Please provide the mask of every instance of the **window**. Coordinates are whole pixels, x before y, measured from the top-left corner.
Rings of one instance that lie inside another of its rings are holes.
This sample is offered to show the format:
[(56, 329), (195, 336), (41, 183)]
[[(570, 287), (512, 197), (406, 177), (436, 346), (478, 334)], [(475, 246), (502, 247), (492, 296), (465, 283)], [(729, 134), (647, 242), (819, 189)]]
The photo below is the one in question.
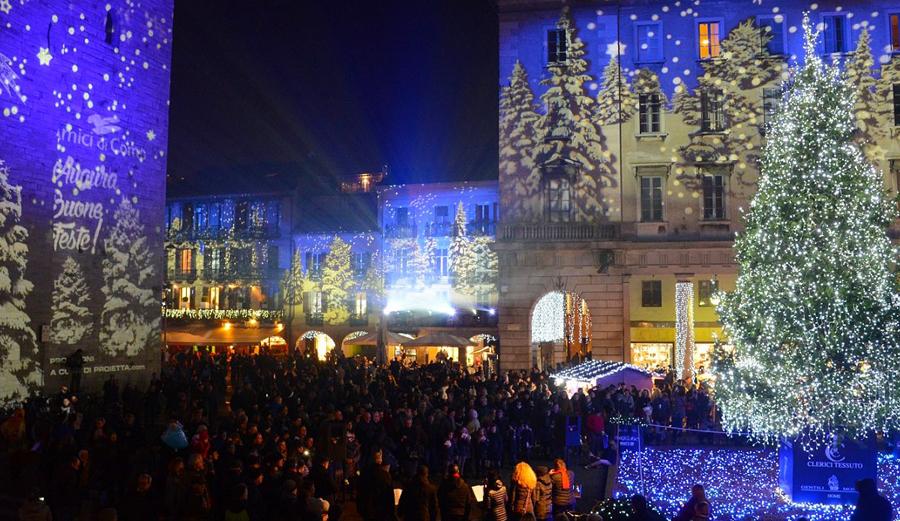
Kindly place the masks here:
[(568, 179), (562, 178), (550, 179), (547, 186), (548, 194), (548, 218), (550, 222), (569, 222), (570, 218), (571, 196), (569, 183)]
[(321, 270), (324, 265), (326, 253), (317, 253), (310, 251), (306, 251), (305, 258), (307, 271), (310, 277), (317, 277), (321, 275)]
[(397, 258), (397, 269), (400, 274), (405, 276), (409, 274), (412, 267), (411, 264), (412, 251), (405, 248), (400, 249), (396, 250)]
[(637, 56), (637, 62), (657, 62), (663, 60), (662, 45), (662, 32), (661, 23), (657, 22), (637, 22), (635, 25)]
[(639, 103), (639, 134), (655, 134), (661, 132), (661, 128), (660, 109), (661, 109), (660, 96), (657, 92), (650, 94), (640, 94), (638, 99)]
[(216, 286), (211, 287), (204, 287), (204, 295), (206, 300), (207, 308), (210, 309), (220, 309), (220, 288)]
[(783, 15), (776, 15), (774, 16), (762, 16), (758, 17), (757, 22), (760, 29), (760, 48), (766, 50), (773, 55), (781, 55), (785, 54), (785, 44), (784, 21)]
[(353, 310), (356, 317), (365, 317), (367, 314), (367, 297), (365, 292), (356, 292), (354, 300), (354, 306)]
[(547, 31), (547, 64), (561, 64), (567, 61), (568, 36), (566, 31), (562, 29), (553, 29)]
[(701, 130), (705, 132), (722, 132), (725, 128), (725, 120), (722, 91), (715, 89), (703, 89), (700, 96), (701, 106)]
[(193, 249), (180, 249), (178, 256), (178, 269), (179, 273), (186, 274), (191, 273), (194, 267), (193, 264)]
[(449, 264), (448, 249), (444, 248), (435, 249), (435, 262), (434, 267), (435, 271), (435, 275), (442, 277), (448, 276), (449, 272)]
[(221, 226), (221, 218), (222, 210), (221, 203), (212, 203), (209, 205), (208, 218), (208, 226), (210, 230), (214, 232), (218, 232)]
[(779, 109), (782, 101), (782, 93), (780, 88), (763, 88), (763, 108), (764, 122), (762, 130), (763, 134), (765, 132), (766, 128), (772, 124), (774, 116)]
[(407, 207), (398, 207), (394, 209), (395, 223), (399, 226), (407, 226), (409, 221), (409, 213)]
[(195, 288), (188, 286), (183, 286), (180, 290), (180, 299), (178, 307), (180, 309), (192, 309), (192, 304), (195, 293)]
[(237, 203), (235, 211), (235, 228), (241, 230), (247, 230), (250, 225), (250, 205), (248, 201), (241, 201)]
[(307, 292), (309, 297), (306, 301), (308, 305), (308, 314), (322, 314), (324, 309), (323, 302), (323, 296), (322, 292), (318, 291)]
[(193, 231), (194, 222), (193, 215), (194, 217), (193, 204), (191, 203), (185, 203), (182, 210), (182, 230), (189, 231)]
[(491, 222), (491, 204), (475, 204), (475, 222)]
[(660, 176), (640, 176), (641, 216), (641, 220), (645, 222), (663, 221), (663, 184), (664, 178)]
[(204, 259), (205, 268), (208, 272), (207, 275), (212, 276), (220, 274), (223, 268), (223, 264), (224, 252), (222, 248), (207, 248), (205, 252)]
[(713, 306), (713, 296), (718, 290), (718, 283), (714, 280), (700, 280), (698, 286), (698, 292), (699, 294), (698, 303), (700, 307), (706, 307)]
[(368, 269), (370, 258), (370, 253), (364, 252), (355, 252), (351, 254), (351, 269), (356, 277), (362, 277)]
[(662, 307), (662, 282), (658, 280), (648, 280), (642, 281), (642, 307)]
[(845, 14), (834, 13), (823, 15), (823, 36), (824, 52), (827, 54), (848, 52), (848, 48), (847, 19)]
[(707, 220), (725, 220), (725, 176), (720, 174), (715, 175), (704, 175), (702, 183), (703, 189), (703, 218)]
[(434, 219), (436, 223), (449, 223), (449, 210), (448, 206), (434, 206)]
[(698, 45), (699, 59), (710, 59), (719, 57), (720, 53), (720, 21), (702, 21), (697, 24)]
[(890, 50), (893, 52), (900, 52), (900, 12), (895, 12), (888, 15), (889, 30), (890, 38)]
[(276, 245), (269, 245), (267, 253), (268, 268), (271, 270), (277, 270), (279, 267), (279, 247)]
[(893, 90), (893, 120), (895, 126), (900, 126), (900, 83), (896, 84), (893, 84), (892, 88)]

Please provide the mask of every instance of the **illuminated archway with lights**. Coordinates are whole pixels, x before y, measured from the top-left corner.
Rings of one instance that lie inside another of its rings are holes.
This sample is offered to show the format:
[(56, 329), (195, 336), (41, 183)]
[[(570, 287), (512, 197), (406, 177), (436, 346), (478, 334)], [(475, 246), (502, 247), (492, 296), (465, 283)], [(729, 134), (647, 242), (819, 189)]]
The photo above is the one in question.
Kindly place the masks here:
[(535, 305), (531, 315), (531, 324), (530, 328), (532, 345), (547, 343), (561, 344), (565, 347), (566, 358), (569, 359), (578, 354), (584, 355), (591, 352), (591, 316), (586, 301), (575, 293), (567, 291), (552, 291), (542, 296)]
[(318, 360), (325, 361), (327, 354), (333, 351), (336, 345), (334, 341), (330, 336), (323, 332), (314, 330), (310, 330), (305, 333), (298, 339), (296, 347), (306, 353), (308, 349), (313, 349)]

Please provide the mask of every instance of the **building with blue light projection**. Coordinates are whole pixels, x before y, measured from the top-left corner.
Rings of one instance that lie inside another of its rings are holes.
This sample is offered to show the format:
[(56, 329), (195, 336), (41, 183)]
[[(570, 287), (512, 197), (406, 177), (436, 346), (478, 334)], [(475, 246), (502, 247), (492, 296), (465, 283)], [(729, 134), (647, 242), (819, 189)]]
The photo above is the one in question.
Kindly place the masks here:
[[(332, 189), (310, 194), (310, 190), (174, 197), (167, 201), (166, 284), (164, 308), (166, 345), (175, 350), (197, 346), (244, 349), (265, 348), (280, 353), (291, 347), (323, 357), (337, 348), (346, 355), (375, 354), (373, 345), (355, 345), (353, 340), (382, 331), (412, 336), (447, 331), (473, 342), (467, 354), (450, 347), (444, 349), (456, 360), (465, 355), (471, 366), (487, 360), (496, 342), (497, 264), (492, 248), (500, 211), (496, 182), (440, 183), (416, 185), (386, 185), (384, 172), (348, 176)], [(391, 355), (434, 361), (439, 349), (392, 351)]]
[(858, 86), (858, 138), (865, 154), (884, 174), (885, 188), (896, 194), (900, 188), (900, 4), (894, 0), (864, 1), (788, 2), (720, 0), (592, 1), (498, 0), (500, 32), (500, 221), (495, 248), (499, 256), (499, 329), (502, 368), (545, 366), (580, 355), (652, 366), (674, 366), (679, 373), (708, 367), (710, 349), (722, 330), (715, 310), (716, 290), (733, 288), (736, 272), (731, 238), (742, 229), (741, 213), (755, 193), (759, 159), (767, 122), (777, 110), (788, 69), (802, 55), (803, 12), (821, 32), (818, 51), (841, 64), (848, 80)]
[(64, 359), (81, 348), (84, 359), (82, 385), (96, 388), (109, 377), (140, 383), (159, 370), (162, 228), (164, 205), (173, 0), (115, 1), (0, 0), (0, 229), (0, 404), (16, 401), (42, 388), (54, 391), (70, 380)]

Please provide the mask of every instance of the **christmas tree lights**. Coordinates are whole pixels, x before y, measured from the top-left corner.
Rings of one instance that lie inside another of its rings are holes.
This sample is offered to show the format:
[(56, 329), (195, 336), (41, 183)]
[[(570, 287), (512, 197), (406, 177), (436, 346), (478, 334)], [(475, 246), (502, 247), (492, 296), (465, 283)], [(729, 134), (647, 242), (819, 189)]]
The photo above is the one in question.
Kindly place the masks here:
[[(693, 357), (694, 347), (693, 297), (694, 289), (692, 282), (677, 282), (675, 289), (675, 330), (676, 334), (675, 351), (675, 367), (676, 377), (680, 379), (693, 377), (694, 369)], [(686, 368), (691, 374), (684, 374)]]
[(746, 231), (737, 238), (735, 245), (740, 271), (735, 291), (723, 295), (718, 311), (734, 351), (715, 350), (716, 399), (723, 412), (723, 423), (727, 430), (750, 431), (755, 438), (770, 442), (782, 436), (800, 437), (808, 444), (818, 444), (833, 431), (859, 438), (874, 430), (888, 431), (900, 428), (900, 300), (896, 272), (897, 252), (886, 231), (896, 217), (896, 206), (884, 195), (882, 174), (868, 163), (854, 141), (856, 130), (854, 87), (845, 83), (836, 67), (824, 64), (815, 51), (817, 35), (805, 20), (805, 64), (794, 72), (781, 107), (768, 131), (768, 140), (762, 160), (759, 188), (746, 217)]

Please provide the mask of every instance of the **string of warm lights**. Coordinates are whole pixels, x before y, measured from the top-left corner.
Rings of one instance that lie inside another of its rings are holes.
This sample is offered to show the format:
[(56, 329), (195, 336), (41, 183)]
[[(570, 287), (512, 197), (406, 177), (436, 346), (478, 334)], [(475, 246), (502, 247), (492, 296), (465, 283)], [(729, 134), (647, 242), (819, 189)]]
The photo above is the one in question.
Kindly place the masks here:
[(884, 196), (882, 174), (867, 161), (853, 141), (856, 129), (853, 87), (842, 80), (838, 67), (824, 64), (816, 52), (817, 36), (805, 19), (805, 64), (794, 72), (782, 104), (768, 132), (757, 193), (746, 216), (746, 231), (736, 238), (735, 246), (740, 269), (735, 291), (723, 295), (718, 311), (734, 351), (715, 350), (716, 400), (723, 413), (723, 424), (727, 430), (750, 430), (757, 439), (773, 441), (782, 436), (799, 437), (806, 448), (823, 443), (833, 431), (860, 438), (873, 431), (896, 431), (900, 426), (900, 297), (894, 266), (899, 256), (886, 231), (897, 216), (897, 206)]
[(274, 321), (283, 319), (283, 311), (279, 310), (245, 309), (173, 309), (165, 308), (163, 312), (164, 317), (170, 319), (213, 320), (261, 320)]
[(600, 360), (587, 360), (576, 365), (551, 374), (551, 377), (558, 382), (576, 382), (594, 385), (598, 379), (606, 377), (627, 368), (634, 369), (649, 374), (646, 370), (630, 364), (619, 362)]
[[(678, 379), (694, 376), (694, 367), (693, 358), (694, 346), (693, 296), (694, 288), (692, 282), (677, 282), (675, 288), (675, 332), (676, 336), (675, 349), (675, 372)], [(683, 375), (686, 365), (690, 368), (691, 375)]]

